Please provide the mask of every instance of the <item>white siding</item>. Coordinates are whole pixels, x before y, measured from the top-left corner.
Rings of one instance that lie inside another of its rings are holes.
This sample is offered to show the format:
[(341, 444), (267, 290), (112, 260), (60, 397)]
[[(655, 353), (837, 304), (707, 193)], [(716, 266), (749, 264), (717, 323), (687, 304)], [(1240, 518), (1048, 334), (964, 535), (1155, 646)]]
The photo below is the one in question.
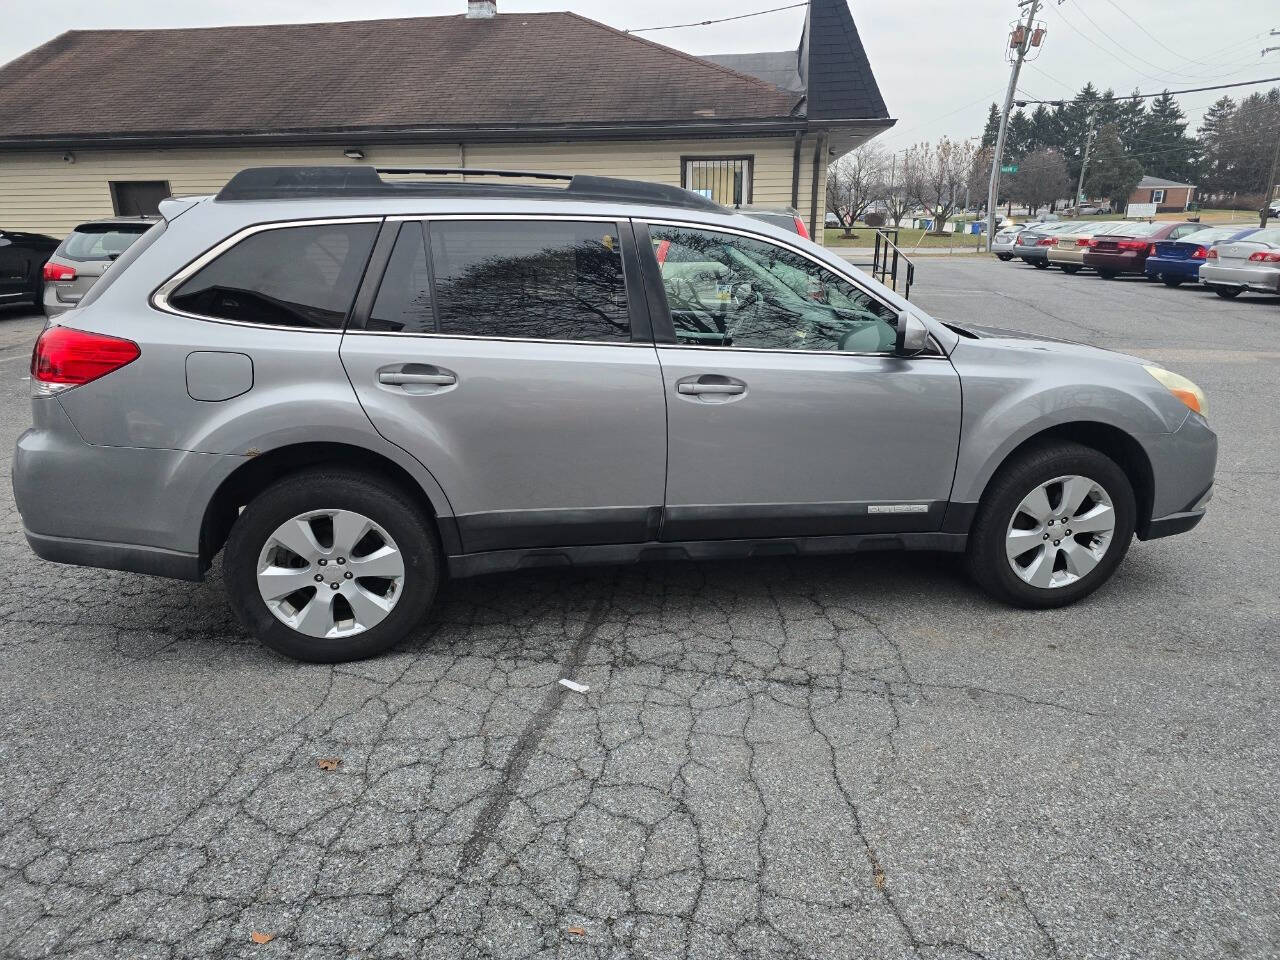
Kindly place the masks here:
[[(312, 147), (226, 147), (134, 150), (73, 150), (74, 162), (67, 162), (62, 151), (0, 153), (0, 226), (63, 237), (79, 221), (113, 214), (109, 182), (123, 180), (167, 180), (175, 196), (215, 193), (237, 170), (257, 165), (350, 163), (337, 145)], [(793, 141), (790, 137), (693, 140), (654, 139), (643, 141), (542, 143), (390, 145), (365, 148), (366, 162), (384, 166), (459, 166), (509, 168), (618, 176), (679, 185), (681, 156), (753, 155), (753, 204), (787, 206), (791, 201)], [(798, 208), (808, 221), (815, 138), (807, 137), (802, 145)], [(825, 160), (820, 175), (818, 224), (822, 223), (825, 200)]]

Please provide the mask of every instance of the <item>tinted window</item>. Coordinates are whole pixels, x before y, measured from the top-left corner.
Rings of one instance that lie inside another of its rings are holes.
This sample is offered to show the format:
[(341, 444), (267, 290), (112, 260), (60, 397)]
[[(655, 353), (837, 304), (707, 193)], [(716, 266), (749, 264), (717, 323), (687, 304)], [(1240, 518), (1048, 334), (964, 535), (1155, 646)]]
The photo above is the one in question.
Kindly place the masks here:
[(172, 306), (183, 311), (230, 320), (285, 326), (340, 329), (350, 308), (378, 227), (377, 223), (344, 223), (269, 229), (247, 237), (186, 281), (168, 298)]
[(114, 259), (123, 253), (152, 226), (151, 222), (141, 222), (134, 224), (86, 224), (76, 228), (67, 238), (58, 252), (58, 257), (80, 261)]
[(441, 334), (588, 341), (622, 341), (631, 338), (618, 231), (614, 223), (547, 221), (435, 221), (429, 226), (430, 250)]
[(783, 350), (845, 351), (871, 353), (892, 351), (896, 337), (896, 312), (854, 285), (798, 253), (768, 242), (724, 233), (654, 225), (651, 232), (677, 340), (691, 345)]
[(431, 299), (431, 288), (422, 223), (416, 222), (402, 223), (367, 323), (367, 330), (404, 331), (417, 333), (434, 332), (435, 322)]

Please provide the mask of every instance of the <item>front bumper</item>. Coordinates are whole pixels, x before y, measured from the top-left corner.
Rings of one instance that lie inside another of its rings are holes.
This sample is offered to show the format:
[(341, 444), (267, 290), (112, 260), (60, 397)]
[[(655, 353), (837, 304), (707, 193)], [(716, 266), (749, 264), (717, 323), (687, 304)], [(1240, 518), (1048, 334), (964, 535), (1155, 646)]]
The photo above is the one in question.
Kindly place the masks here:
[(1202, 283), (1218, 286), (1242, 288), (1265, 293), (1280, 293), (1280, 267), (1272, 267), (1260, 265), (1245, 267), (1229, 267), (1205, 262), (1200, 271), (1199, 277)]
[(1218, 444), (1217, 436), (1201, 416), (1191, 413), (1177, 431), (1150, 440), (1144, 445), (1151, 463), (1154, 483), (1151, 517), (1138, 524), (1137, 535), (1142, 541), (1183, 533), (1193, 528), (1203, 519), (1213, 492)]

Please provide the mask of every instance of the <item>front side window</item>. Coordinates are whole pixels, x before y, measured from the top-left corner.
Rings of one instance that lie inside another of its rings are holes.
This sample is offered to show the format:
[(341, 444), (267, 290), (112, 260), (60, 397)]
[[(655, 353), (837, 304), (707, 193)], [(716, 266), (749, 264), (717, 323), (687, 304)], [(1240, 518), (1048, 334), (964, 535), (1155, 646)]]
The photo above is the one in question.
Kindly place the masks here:
[(631, 335), (618, 226), (611, 222), (495, 220), (491, 221), (439, 221), (429, 224), (430, 250), (440, 334), (448, 335), (601, 342), (628, 341)]
[(265, 230), (248, 236), (182, 283), (167, 299), (175, 309), (208, 317), (279, 326), (340, 330), (351, 307), (379, 225), (375, 222), (291, 226)]
[(653, 225), (650, 230), (677, 341), (689, 345), (775, 350), (840, 351), (863, 353), (892, 353), (896, 339), (896, 312), (846, 280), (796, 252), (762, 240), (707, 230)]

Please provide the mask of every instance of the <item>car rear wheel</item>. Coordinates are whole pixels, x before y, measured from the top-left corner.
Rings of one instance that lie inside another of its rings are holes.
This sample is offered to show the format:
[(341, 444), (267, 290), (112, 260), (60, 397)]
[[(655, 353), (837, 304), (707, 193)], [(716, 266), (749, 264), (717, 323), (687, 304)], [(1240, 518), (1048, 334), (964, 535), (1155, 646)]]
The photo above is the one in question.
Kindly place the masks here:
[(1136, 525), (1136, 504), (1131, 484), (1121, 468), (1106, 455), (1083, 445), (1063, 442), (1033, 448), (1006, 464), (993, 480), (983, 498), (969, 538), (967, 564), (971, 576), (989, 595), (1027, 609), (1065, 606), (1093, 592), (1110, 577), (1126, 553)]
[(1062, 271), (1069, 275), (1073, 275), (1077, 273), (1081, 270), (1081, 266), (1068, 264), (1061, 267)]
[(1225, 299), (1233, 299), (1239, 296), (1243, 293), (1243, 288), (1237, 287), (1228, 287), (1216, 286), (1212, 288), (1218, 296)]
[(240, 622), (265, 645), (286, 656), (305, 661), (331, 663), (370, 657), (392, 647), (417, 625), (435, 598), (443, 566), (431, 518), (398, 489), (361, 472), (321, 468), (285, 477), (253, 499), (236, 520), (225, 549), (224, 568), (230, 602)]
[(997, 254), (997, 256), (1000, 261), (1007, 262), (1013, 259), (1012, 255), (1006, 254)]
[(1165, 286), (1174, 287), (1180, 286), (1184, 282), (1184, 278), (1165, 275), (1161, 278)]
[(1034, 267), (1038, 269), (1047, 269), (1049, 265), (1046, 260), (1037, 260), (1031, 261)]
[(1115, 279), (1118, 275), (1116, 271), (1099, 270), (1098, 275), (1101, 279), (1108, 280)]

